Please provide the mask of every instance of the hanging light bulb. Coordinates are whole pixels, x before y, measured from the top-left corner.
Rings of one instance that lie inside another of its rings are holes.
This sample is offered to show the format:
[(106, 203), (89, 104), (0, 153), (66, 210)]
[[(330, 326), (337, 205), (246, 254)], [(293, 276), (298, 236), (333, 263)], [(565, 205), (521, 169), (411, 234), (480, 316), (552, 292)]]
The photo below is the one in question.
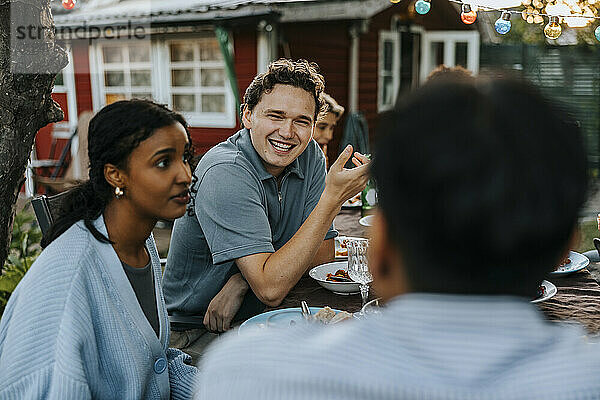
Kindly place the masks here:
[(414, 6), (417, 13), (422, 15), (426, 14), (430, 11), (431, 5), (430, 0), (417, 0)]
[(70, 10), (74, 8), (76, 3), (76, 0), (62, 0), (62, 5), (66, 10)]
[(559, 17), (557, 16), (551, 16), (548, 24), (545, 26), (544, 31), (545, 36), (550, 39), (556, 39), (561, 35), (562, 29), (559, 23)]
[(599, 41), (600, 41), (600, 25), (597, 27), (596, 27), (595, 31), (594, 31), (596, 39)]
[(390, 0), (391, 3), (396, 4), (400, 2), (402, 0)]
[(470, 24), (474, 23), (477, 17), (477, 13), (470, 8), (472, 7), (468, 4), (463, 4), (462, 7), (461, 18), (462, 22), (466, 24)]
[(495, 23), (495, 29), (499, 34), (503, 35), (509, 32), (511, 28), (510, 15), (510, 13), (506, 11), (503, 11), (501, 16)]

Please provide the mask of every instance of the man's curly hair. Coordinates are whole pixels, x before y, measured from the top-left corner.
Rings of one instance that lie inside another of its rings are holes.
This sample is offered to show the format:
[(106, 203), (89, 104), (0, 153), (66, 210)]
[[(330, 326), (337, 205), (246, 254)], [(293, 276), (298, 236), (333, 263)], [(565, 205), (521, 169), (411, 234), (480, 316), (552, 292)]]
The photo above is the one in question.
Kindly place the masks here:
[(242, 107), (242, 112), (247, 107), (251, 112), (261, 99), (264, 93), (268, 93), (272, 90), (276, 84), (283, 84), (301, 88), (312, 94), (315, 101), (315, 106), (314, 121), (316, 121), (317, 117), (323, 106), (323, 102), (321, 98), (325, 84), (323, 76), (319, 72), (318, 64), (301, 59), (297, 61), (282, 58), (269, 64), (267, 71), (256, 76), (246, 90)]

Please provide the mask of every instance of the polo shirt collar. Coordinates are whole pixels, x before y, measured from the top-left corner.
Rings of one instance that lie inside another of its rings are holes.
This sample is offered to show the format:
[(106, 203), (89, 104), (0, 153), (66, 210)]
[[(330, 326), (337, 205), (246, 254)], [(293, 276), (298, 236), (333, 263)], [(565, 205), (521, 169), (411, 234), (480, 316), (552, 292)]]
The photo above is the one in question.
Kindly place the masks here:
[[(252, 144), (249, 130), (243, 128), (240, 135), (240, 139), (238, 143), (239, 148), (257, 171), (260, 180), (265, 180), (274, 177), (265, 168), (262, 160), (256, 151)], [(285, 168), (283, 174), (292, 173), (296, 174), (300, 179), (304, 179), (304, 175), (300, 167), (298, 159), (303, 153), (291, 163)]]

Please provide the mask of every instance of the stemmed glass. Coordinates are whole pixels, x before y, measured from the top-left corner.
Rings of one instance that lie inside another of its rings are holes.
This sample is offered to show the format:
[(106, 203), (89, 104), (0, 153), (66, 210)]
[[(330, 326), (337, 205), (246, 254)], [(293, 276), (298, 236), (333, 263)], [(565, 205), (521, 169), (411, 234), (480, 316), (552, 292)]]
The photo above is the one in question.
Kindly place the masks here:
[(354, 314), (357, 316), (362, 316), (362, 308), (367, 302), (369, 291), (369, 283), (372, 283), (373, 278), (368, 268), (367, 251), (369, 241), (366, 239), (355, 238), (347, 240), (348, 256), (348, 273), (351, 279), (360, 284), (360, 288), (362, 300), (361, 312)]

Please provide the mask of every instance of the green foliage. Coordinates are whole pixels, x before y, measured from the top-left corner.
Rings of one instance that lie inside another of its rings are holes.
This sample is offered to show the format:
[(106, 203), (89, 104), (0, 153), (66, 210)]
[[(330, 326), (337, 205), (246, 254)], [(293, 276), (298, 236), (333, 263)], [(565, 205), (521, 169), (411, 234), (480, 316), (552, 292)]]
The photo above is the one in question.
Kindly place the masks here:
[[(510, 32), (503, 36), (498, 35), (502, 44), (523, 44), (548, 45), (544, 32), (544, 28), (548, 21), (547, 17), (541, 24), (531, 23), (531, 24), (522, 19), (520, 15), (514, 15), (511, 19), (512, 26)], [(594, 50), (597, 48), (598, 42), (594, 35), (594, 30), (598, 24), (593, 23), (585, 27), (575, 28), (569, 28), (565, 23), (561, 24), (564, 33), (568, 30), (572, 30), (575, 34), (577, 44)]]
[(520, 15), (516, 15), (511, 18), (512, 26), (510, 32), (501, 38), (503, 44), (513, 43), (514, 44), (520, 44), (524, 43), (529, 44), (543, 45), (547, 42), (543, 32), (544, 24), (530, 24), (523, 20)]
[(3, 312), (10, 296), (41, 251), (39, 244), (42, 236), (41, 232), (34, 222), (35, 220), (34, 216), (24, 210), (15, 215), (9, 254), (3, 268), (2, 275), (0, 275), (0, 317)]

